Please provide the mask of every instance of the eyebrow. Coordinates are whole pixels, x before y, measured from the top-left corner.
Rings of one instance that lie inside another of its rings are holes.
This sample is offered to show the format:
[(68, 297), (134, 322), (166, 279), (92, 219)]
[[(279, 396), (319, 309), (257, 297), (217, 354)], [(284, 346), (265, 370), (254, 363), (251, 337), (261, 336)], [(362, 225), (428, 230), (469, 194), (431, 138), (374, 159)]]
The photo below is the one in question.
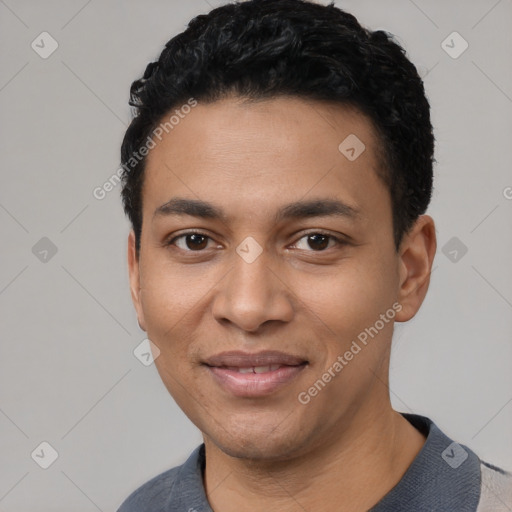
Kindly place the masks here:
[[(274, 222), (278, 223), (284, 220), (320, 217), (339, 217), (346, 218), (353, 221), (358, 220), (361, 216), (361, 212), (358, 208), (349, 205), (337, 199), (323, 198), (305, 201), (299, 201), (287, 204), (279, 209), (274, 218)], [(154, 213), (153, 217), (165, 216), (191, 216), (205, 219), (220, 220), (226, 224), (229, 220), (223, 209), (208, 202), (200, 200), (175, 197), (156, 209)]]

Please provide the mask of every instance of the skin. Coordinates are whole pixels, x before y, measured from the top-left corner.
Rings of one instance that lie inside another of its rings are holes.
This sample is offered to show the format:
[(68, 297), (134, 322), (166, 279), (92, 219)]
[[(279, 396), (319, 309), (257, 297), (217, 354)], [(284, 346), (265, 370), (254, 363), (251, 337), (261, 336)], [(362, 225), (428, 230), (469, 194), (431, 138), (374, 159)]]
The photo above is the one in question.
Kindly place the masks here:
[[(374, 505), (399, 481), (425, 442), (424, 436), (390, 406), (388, 372), (393, 323), (408, 321), (418, 311), (427, 291), (436, 245), (434, 221), (427, 214), (420, 217), (396, 250), (393, 240), (390, 192), (376, 173), (379, 165), (378, 142), (370, 121), (356, 110), (336, 104), (285, 97), (251, 103), (232, 97), (210, 104), (199, 104), (148, 154), (143, 191), (143, 223), (140, 254), (136, 252), (133, 231), (128, 238), (128, 256), (131, 292), (140, 325), (161, 352), (155, 363), (165, 385), (183, 411), (202, 432), (206, 448), (205, 488), (212, 510), (221, 512), (272, 510), (288, 511), (319, 510), (362, 511)], [(227, 349), (254, 352), (274, 349), (307, 358), (308, 364), (296, 378), (270, 396), (253, 398), (232, 396), (221, 388), (201, 361)], [(396, 302), (402, 310), (305, 406), (297, 400), (299, 393), (308, 390), (366, 328), (371, 326)], [(329, 216), (287, 220), (275, 224), (274, 215), (282, 206), (297, 200), (335, 198), (360, 211), (357, 219)], [(155, 210), (173, 198), (202, 199), (225, 209), (225, 221), (182, 215), (155, 215)], [(351, 162), (337, 148), (349, 134), (356, 134), (367, 149)], [(255, 239), (263, 252), (249, 264), (235, 250), (248, 235)], [(206, 236), (200, 250), (185, 236), (168, 246), (165, 242), (194, 228)], [(305, 236), (320, 232), (341, 239), (343, 245), (328, 237), (324, 247)]]

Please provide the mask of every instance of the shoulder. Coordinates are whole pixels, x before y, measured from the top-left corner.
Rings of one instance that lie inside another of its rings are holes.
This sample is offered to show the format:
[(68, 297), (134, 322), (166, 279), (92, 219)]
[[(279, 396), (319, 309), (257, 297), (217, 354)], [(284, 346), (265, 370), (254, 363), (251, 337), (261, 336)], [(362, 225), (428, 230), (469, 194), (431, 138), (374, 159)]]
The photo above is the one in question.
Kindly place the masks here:
[(509, 512), (512, 508), (512, 473), (506, 471), (502, 469), (481, 460), (480, 468), (481, 472), (481, 489), (479, 502), (477, 512)]
[(426, 442), (417, 456), (396, 486), (373, 508), (371, 512), (395, 512), (404, 510), (425, 511), (441, 510), (483, 512), (512, 512), (512, 475), (503, 470), (481, 460), (476, 453), (466, 446), (458, 443), (449, 437), (429, 418), (417, 415), (402, 413), (410, 423), (426, 436)]
[(191, 503), (200, 504), (206, 502), (202, 480), (202, 472), (204, 465), (205, 458), (204, 443), (196, 448), (182, 465), (174, 467), (154, 477), (134, 491), (122, 504), (117, 512), (168, 512), (172, 510), (189, 509), (184, 504)]
[(177, 466), (162, 473), (154, 477), (145, 483), (129, 495), (119, 508), (117, 512), (141, 512), (145, 511), (158, 512), (163, 512), (165, 504), (167, 500), (181, 468), (181, 466)]

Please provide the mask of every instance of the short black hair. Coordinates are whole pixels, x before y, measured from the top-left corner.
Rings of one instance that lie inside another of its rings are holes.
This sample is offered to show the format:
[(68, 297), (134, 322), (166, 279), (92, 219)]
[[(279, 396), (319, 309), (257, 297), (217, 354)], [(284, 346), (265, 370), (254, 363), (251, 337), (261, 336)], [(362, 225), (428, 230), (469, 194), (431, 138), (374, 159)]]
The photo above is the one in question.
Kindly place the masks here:
[(381, 30), (371, 31), (361, 26), (355, 17), (331, 4), (323, 5), (307, 0), (250, 0), (229, 3), (192, 19), (185, 30), (168, 41), (156, 62), (149, 63), (142, 77), (131, 84), (129, 104), (134, 108), (134, 117), (125, 134), (121, 149), (123, 207), (135, 231), (136, 249), (139, 253), (142, 224), (142, 191), (146, 156), (140, 152), (164, 117), (177, 107), (189, 104), (191, 99), (207, 104), (233, 95), (255, 100), (286, 96), (333, 102), (354, 107), (370, 119), (378, 137), (382, 162), (378, 174), (389, 189), (392, 205), (394, 242), (397, 251), (404, 235), (427, 208), (432, 195), (434, 138), (430, 117), (430, 107), (421, 78), (400, 44), (395, 41), (393, 35)]

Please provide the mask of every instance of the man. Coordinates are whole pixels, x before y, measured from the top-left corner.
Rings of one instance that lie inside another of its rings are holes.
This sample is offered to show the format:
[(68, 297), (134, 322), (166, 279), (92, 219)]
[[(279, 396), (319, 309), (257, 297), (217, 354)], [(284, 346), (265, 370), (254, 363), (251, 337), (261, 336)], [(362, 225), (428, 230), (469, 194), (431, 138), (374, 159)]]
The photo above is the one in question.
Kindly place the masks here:
[(223, 6), (191, 21), (186, 30), (168, 42), (160, 57), (131, 87), (131, 102), (137, 113), (126, 133), (122, 147), (124, 208), (132, 223), (128, 250), (131, 290), (140, 325), (154, 345), (157, 370), (173, 398), (202, 433), (204, 441), (181, 466), (159, 475), (138, 489), (122, 505), (119, 512), (208, 511), (454, 511), (511, 510), (512, 475), (481, 461), (475, 453), (445, 436), (428, 418), (394, 411), (389, 400), (388, 371), (394, 322), (406, 322), (417, 313), (426, 295), (436, 247), (434, 220), (425, 213), (431, 197), (434, 138), (423, 83), (400, 47), (386, 33), (364, 30), (354, 17), (335, 7), (299, 0), (255, 0)]

